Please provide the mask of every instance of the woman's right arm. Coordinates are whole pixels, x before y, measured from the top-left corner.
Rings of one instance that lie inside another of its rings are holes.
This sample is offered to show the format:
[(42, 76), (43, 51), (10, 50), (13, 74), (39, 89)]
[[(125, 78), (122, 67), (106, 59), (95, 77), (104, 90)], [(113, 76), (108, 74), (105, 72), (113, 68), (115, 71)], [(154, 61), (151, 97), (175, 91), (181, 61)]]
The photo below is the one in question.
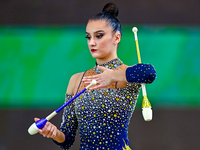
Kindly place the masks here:
[[(58, 133), (58, 136), (54, 138), (53, 139), (54, 142), (61, 147), (61, 148), (66, 149), (70, 148), (73, 144), (75, 140), (76, 132), (78, 128), (78, 122), (75, 113), (75, 105), (73, 100), (70, 104), (65, 107), (63, 113), (62, 117), (62, 121), (60, 129)], [(78, 86), (82, 76), (82, 73), (78, 73), (78, 74), (73, 75), (70, 79), (66, 93), (65, 102), (69, 101), (75, 94), (77, 90)]]
[[(43, 137), (51, 138), (57, 143), (62, 143), (66, 141), (66, 134), (64, 134), (62, 130), (58, 130), (56, 126), (49, 122), (47, 122), (43, 129), (40, 129), (38, 130), (41, 135), (43, 135)], [(68, 96), (69, 95), (74, 95), (74, 91), (76, 90), (75, 88), (77, 87), (76, 83), (81, 73), (79, 73), (74, 75), (70, 78), (70, 79), (67, 89)], [(35, 121), (37, 121), (40, 119), (38, 118), (34, 118)], [(66, 116), (66, 113), (65, 112), (62, 114)], [(67, 97), (69, 98), (68, 100), (72, 97)], [(67, 102), (67, 98), (66, 96), (66, 100)], [(69, 109), (68, 112), (70, 112)], [(66, 120), (66, 119), (63, 120), (67, 121)], [(64, 118), (64, 116), (62, 117)]]

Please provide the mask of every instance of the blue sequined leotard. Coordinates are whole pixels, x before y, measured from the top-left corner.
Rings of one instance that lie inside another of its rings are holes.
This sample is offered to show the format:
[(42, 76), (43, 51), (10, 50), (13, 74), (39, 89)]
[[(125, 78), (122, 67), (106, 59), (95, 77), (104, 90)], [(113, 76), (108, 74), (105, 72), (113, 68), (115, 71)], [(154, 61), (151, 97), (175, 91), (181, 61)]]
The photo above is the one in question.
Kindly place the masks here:
[[(86, 91), (77, 98), (69, 105), (64, 109), (63, 117), (63, 121), (61, 125), (61, 131), (66, 135), (65, 142), (61, 143), (57, 143), (61, 148), (65, 149), (69, 149), (74, 142), (77, 129), (79, 129), (80, 137), (80, 150), (131, 150), (130, 145), (128, 138), (128, 127), (132, 114), (134, 110), (140, 89), (141, 85), (138, 83), (127, 83), (126, 87), (122, 88), (116, 88), (116, 83), (113, 84), (105, 88), (90, 91)], [(121, 60), (117, 58), (107, 63), (102, 65), (103, 66), (112, 69), (127, 68), (127, 66), (123, 64)], [(101, 73), (102, 72), (95, 67), (85, 72), (85, 76)], [(66, 102), (73, 96), (71, 94), (66, 94)], [(79, 90), (81, 90), (86, 86), (82, 81)]]

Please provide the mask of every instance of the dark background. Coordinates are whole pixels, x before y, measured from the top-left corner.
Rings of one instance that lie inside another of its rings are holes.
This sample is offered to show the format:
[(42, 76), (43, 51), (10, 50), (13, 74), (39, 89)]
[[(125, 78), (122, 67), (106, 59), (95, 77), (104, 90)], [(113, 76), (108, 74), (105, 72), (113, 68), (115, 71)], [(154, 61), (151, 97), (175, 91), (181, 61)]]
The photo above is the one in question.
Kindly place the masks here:
[[(128, 136), (133, 150), (197, 150), (200, 148), (199, 143), (199, 137), (200, 133), (199, 124), (200, 123), (199, 119), (200, 111), (198, 110), (172, 110), (174, 109), (168, 110), (154, 109), (153, 116), (153, 120), (149, 122), (144, 121), (140, 110), (136, 110), (133, 115), (129, 128)], [(34, 118), (35, 116), (44, 118), (45, 117), (52, 112), (52, 109), (46, 110), (32, 110), (1, 110), (0, 139), (0, 150), (51, 150), (59, 150), (59, 147), (53, 143), (51, 139), (47, 139), (38, 134), (32, 136), (28, 134), (27, 129), (34, 122), (29, 118)], [(62, 113), (60, 113), (50, 121), (59, 127)], [(71, 149), (74, 150), (79, 150), (79, 135), (78, 133), (75, 143)]]
[(198, 0), (169, 0), (165, 1), (157, 0), (138, 0), (140, 1), (132, 0), (126, 0), (122, 1), (118, 0), (109, 0), (111, 1), (103, 0), (99, 1), (89, 0), (35, 0), (30, 1), (24, 0), (14, 0), (16, 1), (8, 0), (0, 0), (0, 21), (1, 25), (16, 25), (51, 24), (86, 24), (89, 17), (90, 17), (97, 13), (101, 12), (104, 5), (108, 2), (112, 2), (116, 3), (119, 8), (119, 17), (122, 24), (167, 24), (190, 25), (200, 25), (200, 9), (199, 11), (200, 1)]
[[(78, 24), (86, 24), (88, 19), (88, 18), (101, 11), (104, 5), (108, 2), (115, 2), (119, 8), (119, 18), (122, 24), (157, 25), (200, 26), (200, 0), (170, 0), (166, 1), (156, 0), (151, 0), (147, 1), (143, 0), (137, 1), (131, 0), (119, 1), (121, 0), (109, 1), (103, 0), (99, 1), (91, 0), (86, 1), (82, 0), (34, 0), (30, 1), (24, 0), (17, 0), (13, 1), (9, 0), (0, 0), (0, 26), (11, 26), (54, 25), (58, 26)], [(131, 145), (134, 150), (189, 150), (196, 150), (200, 149), (199, 142), (200, 128), (199, 130), (200, 118), (199, 120), (200, 113), (199, 108), (194, 109), (186, 108), (185, 109), (173, 108), (162, 109), (156, 108), (154, 111), (153, 121), (149, 122), (145, 122), (142, 117), (140, 108), (134, 112), (129, 129), (129, 137)], [(30, 136), (27, 131), (28, 127), (34, 122), (29, 118), (40, 117), (45, 117), (54, 110), (50, 109), (31, 109), (26, 108), (5, 109), (0, 109), (0, 116), (1, 120), (0, 127), (0, 150), (23, 150), (27, 149), (32, 150), (54, 150), (59, 149), (51, 140), (44, 138), (38, 134), (33, 136)], [(62, 113), (51, 120), (59, 127)], [(79, 142), (78, 137), (72, 149), (79, 149)]]

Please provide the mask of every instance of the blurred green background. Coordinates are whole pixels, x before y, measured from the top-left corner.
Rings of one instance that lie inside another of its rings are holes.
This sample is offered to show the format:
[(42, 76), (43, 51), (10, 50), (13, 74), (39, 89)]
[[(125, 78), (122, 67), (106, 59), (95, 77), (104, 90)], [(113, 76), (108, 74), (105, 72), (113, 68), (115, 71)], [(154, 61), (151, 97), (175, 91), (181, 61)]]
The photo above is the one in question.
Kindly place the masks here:
[[(60, 106), (64, 101), (65, 94), (70, 77), (75, 73), (82, 72), (91, 68), (95, 65), (95, 59), (92, 58), (87, 47), (87, 39), (85, 39), (85, 25), (80, 25), (52, 26), (54, 25), (38, 26), (1, 26), (0, 31), (0, 108), (28, 108), (32, 107), (45, 108), (55, 108)], [(152, 64), (155, 68), (157, 72), (157, 78), (154, 83), (146, 86), (148, 97), (153, 106), (158, 108), (189, 107), (199, 107), (200, 103), (200, 70), (199, 65), (200, 53), (199, 49), (200, 45), (200, 27), (194, 26), (150, 25), (136, 25), (138, 29), (138, 38), (142, 62)], [(126, 65), (133, 65), (137, 63), (137, 59), (135, 41), (132, 31), (133, 26), (124, 24), (122, 29), (123, 33), (121, 42), (118, 51), (118, 56)], [(139, 107), (142, 100), (142, 92), (139, 97), (137, 107)]]
[[(132, 32), (132, 27), (136, 26), (138, 29), (138, 38), (142, 62), (152, 64), (155, 68), (157, 72), (157, 78), (152, 84), (146, 85), (147, 95), (153, 107), (153, 120), (149, 122), (145, 122), (141, 114), (142, 92), (140, 92), (137, 105), (130, 122), (128, 132), (129, 139), (132, 149), (137, 150), (196, 150), (200, 149), (199, 142), (200, 129), (199, 128), (200, 121), (198, 118), (200, 115), (200, 66), (200, 19), (198, 19), (200, 15), (200, 0), (184, 0), (169, 0), (165, 1), (155, 0), (148, 1), (144, 0), (137, 1), (129, 0), (124, 1), (120, 0), (85, 0), (32, 0), (34, 1), (20, 0), (15, 1), (7, 0), (0, 0), (0, 115), (1, 119), (0, 128), (0, 150), (22, 150), (26, 149), (31, 150), (55, 150), (60, 148), (49, 139), (44, 138), (39, 134), (32, 136), (27, 133), (28, 128), (33, 122), (34, 117), (44, 118), (50, 113), (62, 105), (65, 99), (65, 94), (70, 77), (75, 73), (82, 72), (95, 66), (95, 60), (90, 55), (85, 37), (85, 27), (89, 18), (97, 13), (101, 12), (106, 3), (111, 2), (116, 3), (119, 8), (119, 18), (122, 25), (123, 33), (121, 42), (118, 51), (118, 57), (126, 64), (131, 66), (137, 63), (137, 56), (134, 36)], [(50, 121), (59, 128), (61, 122), (62, 112), (55, 117)], [(79, 135), (77, 135), (76, 140), (71, 150), (75, 150), (79, 149), (80, 141)]]

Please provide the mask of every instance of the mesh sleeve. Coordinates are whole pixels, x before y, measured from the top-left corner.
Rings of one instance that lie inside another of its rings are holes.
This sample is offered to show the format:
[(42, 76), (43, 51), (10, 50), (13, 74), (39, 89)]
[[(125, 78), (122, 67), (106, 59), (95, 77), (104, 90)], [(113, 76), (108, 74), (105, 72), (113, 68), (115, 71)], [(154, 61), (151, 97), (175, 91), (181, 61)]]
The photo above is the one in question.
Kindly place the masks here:
[[(78, 126), (77, 118), (76, 117), (75, 112), (75, 108), (74, 104), (75, 100), (74, 101), (69, 104), (69, 105), (65, 107), (63, 113), (62, 117), (62, 121), (60, 129), (60, 131), (64, 133), (65, 137), (65, 141), (63, 143), (59, 143), (53, 140), (54, 142), (55, 143), (63, 149), (65, 149), (65, 150), (70, 148), (73, 144), (75, 140), (76, 133)], [(66, 102), (72, 98), (72, 95), (70, 94), (66, 94), (65, 102)]]

